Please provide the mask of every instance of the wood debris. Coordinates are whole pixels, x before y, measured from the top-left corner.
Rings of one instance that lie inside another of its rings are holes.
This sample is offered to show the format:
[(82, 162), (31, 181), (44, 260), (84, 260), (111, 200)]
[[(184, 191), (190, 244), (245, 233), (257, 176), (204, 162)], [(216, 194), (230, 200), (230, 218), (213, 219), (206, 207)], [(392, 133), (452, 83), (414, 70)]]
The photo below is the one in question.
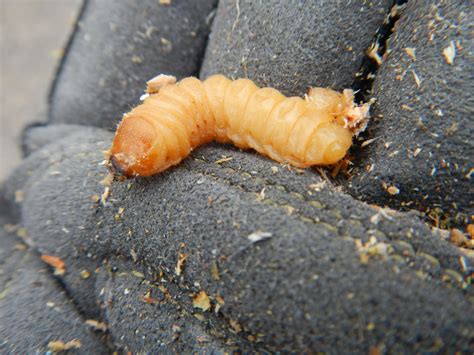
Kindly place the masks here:
[(110, 172), (109, 172), (106, 177), (102, 180), (100, 182), (101, 185), (104, 186), (111, 186), (112, 183), (114, 178), (114, 174)]
[(218, 265), (216, 261), (214, 261), (211, 266), (211, 276), (214, 281), (216, 281), (220, 280), (220, 276), (219, 269)]
[(273, 236), (272, 233), (259, 231), (257, 231), (247, 236), (247, 238), (250, 242), (255, 243), (271, 238)]
[(456, 54), (456, 48), (454, 42), (455, 41), (450, 41), (450, 43), (448, 47), (444, 48), (442, 52), (444, 57), (446, 61), (449, 65), (453, 65)]
[(360, 262), (366, 265), (371, 257), (378, 257), (385, 258), (394, 250), (389, 244), (382, 242), (378, 242), (376, 237), (372, 236), (367, 243), (363, 244), (360, 239), (355, 239), (354, 242), (357, 250), (358, 250), (360, 258)]
[(219, 295), (218, 294), (215, 298), (216, 301), (215, 310), (216, 315), (224, 304), (225, 302), (223, 297)]
[(147, 84), (146, 82), (147, 86), (146, 92), (149, 94), (155, 94), (159, 92), (159, 91), (162, 87), (175, 84), (177, 81), (176, 77), (175, 77), (171, 75), (159, 74), (161, 75), (156, 76), (148, 81)]
[(322, 191), (326, 184), (326, 180), (324, 180), (322, 181), (314, 184), (310, 184), (309, 187), (311, 189), (318, 192)]
[(102, 194), (100, 199), (101, 203), (105, 206), (107, 202), (107, 200), (110, 194), (110, 188), (108, 187), (107, 186), (104, 190), (103, 194)]
[(446, 136), (450, 136), (454, 134), (459, 128), (459, 124), (456, 122), (455, 121), (452, 125), (445, 130), (445, 134)]
[(204, 312), (209, 310), (211, 307), (211, 303), (209, 298), (205, 292), (206, 291), (200, 291), (193, 299), (193, 307), (196, 308), (203, 310)]
[(265, 198), (265, 192), (266, 188), (264, 186), (260, 192), (257, 197), (257, 201), (263, 201)]
[(238, 332), (239, 334), (242, 330), (242, 326), (235, 320), (231, 319), (229, 320), (229, 324), (230, 326), (232, 331), (237, 334)]
[(215, 164), (221, 164), (232, 160), (234, 158), (230, 157), (226, 157), (224, 156), (220, 159), (215, 161)]
[(143, 61), (144, 60), (140, 57), (136, 55), (133, 55), (131, 58), (132, 63), (137, 64), (141, 64)]
[(84, 279), (88, 279), (90, 276), (90, 272), (86, 270), (82, 270), (80, 273), (81, 278)]
[(164, 286), (163, 285), (159, 285), (158, 288), (163, 294), (167, 300), (171, 300), (171, 298), (172, 298), (170, 293), (168, 289)]
[(20, 203), (23, 202), (24, 198), (24, 192), (21, 190), (16, 190), (15, 193), (15, 201), (16, 203)]
[(65, 265), (64, 261), (60, 258), (55, 256), (44, 254), (41, 256), (41, 260), (51, 266), (55, 269), (54, 274), (55, 275), (60, 276), (65, 274)]
[(377, 64), (380, 65), (382, 64), (383, 60), (379, 53), (378, 52), (380, 48), (378, 47), (380, 46), (378, 42), (376, 42), (372, 44), (367, 53), (367, 55), (370, 59), (371, 58), (376, 61)]
[(57, 352), (64, 351), (72, 349), (77, 349), (81, 348), (81, 344), (80, 340), (76, 339), (67, 342), (59, 341), (61, 340), (54, 341), (50, 341), (48, 344), (48, 348), (50, 351)]
[(131, 249), (130, 254), (131, 255), (134, 262), (136, 262), (138, 258), (137, 252), (133, 249)]
[(117, 221), (121, 219), (125, 210), (125, 208), (121, 207), (120, 206), (117, 212), (114, 216), (114, 219)]
[(147, 304), (155, 305), (159, 303), (159, 300), (156, 299), (151, 296), (151, 290), (148, 290), (142, 298), (144, 302), (149, 303)]
[(362, 142), (361, 147), (364, 147), (372, 143), (378, 139), (380, 138), (378, 137), (370, 139), (369, 139)]
[(421, 81), (418, 75), (417, 74), (414, 70), (412, 70), (412, 74), (414, 78), (416, 84), (419, 89), (421, 85)]
[(386, 191), (391, 195), (396, 195), (400, 193), (400, 190), (395, 186), (389, 186)]
[(136, 270), (133, 270), (132, 272), (132, 276), (133, 275), (138, 278), (144, 279), (145, 277), (145, 275), (143, 273)]
[(279, 170), (277, 166), (272, 166), (271, 169), (272, 173), (274, 174), (278, 173)]
[(171, 0), (159, 0), (159, 4), (162, 5), (169, 5), (171, 4)]
[(106, 323), (102, 322), (93, 319), (89, 319), (85, 321), (85, 325), (86, 324), (90, 326), (95, 330), (100, 331), (105, 333), (107, 331), (107, 327)]
[(178, 254), (178, 258), (176, 267), (175, 268), (175, 272), (177, 276), (180, 276), (184, 270), (185, 265), (188, 255), (184, 253), (179, 252)]
[(408, 56), (415, 61), (416, 61), (417, 57), (416, 59), (415, 48), (409, 47), (407, 47), (403, 49), (405, 50), (405, 51)]

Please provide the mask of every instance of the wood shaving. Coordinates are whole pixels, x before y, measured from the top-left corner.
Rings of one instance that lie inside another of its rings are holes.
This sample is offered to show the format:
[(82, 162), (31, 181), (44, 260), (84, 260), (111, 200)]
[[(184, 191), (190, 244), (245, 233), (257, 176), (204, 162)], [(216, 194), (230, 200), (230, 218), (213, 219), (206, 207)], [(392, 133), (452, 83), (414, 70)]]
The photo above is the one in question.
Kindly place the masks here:
[(391, 195), (396, 195), (400, 193), (400, 190), (395, 186), (390, 186), (385, 190)]
[(110, 188), (108, 187), (107, 186), (104, 190), (103, 195), (102, 193), (101, 198), (100, 200), (102, 204), (103, 205), (105, 206), (107, 202), (107, 200), (110, 194)]
[(456, 48), (454, 42), (455, 41), (450, 41), (450, 43), (448, 47), (444, 48), (442, 52), (444, 57), (446, 61), (449, 65), (453, 65), (456, 54)]
[(404, 49), (407, 55), (415, 61), (417, 60), (415, 52), (415, 48), (407, 47), (405, 48)]
[(360, 259), (361, 264), (367, 264), (370, 258), (373, 257), (385, 258), (394, 250), (389, 244), (382, 242), (378, 242), (376, 237), (372, 236), (367, 243), (363, 244), (361, 240), (359, 239), (354, 240), (355, 246), (359, 253)]
[(117, 212), (114, 216), (114, 219), (117, 221), (121, 219), (125, 210), (123, 207), (119, 207), (119, 208)]
[(321, 190), (325, 187), (327, 182), (324, 180), (322, 181), (314, 184), (310, 184), (309, 187), (311, 189), (318, 192), (323, 191)]
[(41, 256), (41, 260), (51, 266), (55, 269), (54, 274), (59, 276), (64, 275), (66, 270), (64, 261), (60, 258), (55, 256), (44, 254)]
[(146, 82), (147, 86), (146, 92), (149, 94), (153, 94), (158, 93), (161, 88), (170, 85), (175, 84), (177, 81), (176, 77), (171, 75), (159, 74), (161, 75), (156, 76), (148, 81), (147, 84)]
[(132, 273), (135, 277), (139, 278), (144, 279), (145, 277), (143, 273), (135, 270), (133, 270)]
[(140, 57), (136, 55), (133, 55), (131, 58), (132, 63), (137, 64), (141, 64), (143, 61), (144, 60)]
[(454, 134), (459, 128), (459, 124), (456, 122), (454, 122), (450, 127), (445, 130), (445, 134), (446, 136), (450, 136)]
[(20, 203), (23, 202), (24, 198), (24, 192), (21, 190), (16, 190), (15, 193), (15, 201), (16, 203)]
[(361, 147), (364, 147), (372, 143), (378, 139), (380, 138), (378, 137), (375, 138), (363, 141), (361, 145)]
[(156, 299), (151, 296), (151, 290), (148, 290), (142, 298), (144, 302), (149, 303), (147, 304), (155, 305), (159, 303), (159, 300)]
[(21, 238), (23, 239), (27, 239), (28, 237), (28, 232), (26, 228), (22, 227), (21, 227), (16, 230), (16, 235)]
[(132, 249), (130, 252), (130, 256), (131, 255), (134, 262), (138, 261), (137, 260), (137, 255), (136, 251)]
[(224, 158), (215, 161), (215, 164), (221, 164), (232, 160), (234, 158), (230, 157), (222, 157)]
[(242, 326), (235, 320), (231, 319), (229, 320), (229, 324), (230, 326), (232, 331), (237, 334), (241, 332), (242, 330)]
[(59, 341), (61, 340), (54, 341), (50, 341), (48, 344), (48, 349), (53, 352), (57, 352), (64, 351), (72, 349), (77, 349), (81, 348), (81, 344), (80, 340), (76, 339), (67, 342)]
[(225, 302), (223, 297), (219, 295), (218, 294), (215, 298), (216, 302), (217, 302), (215, 308), (215, 313), (217, 314), (221, 308), (224, 304)]
[(266, 240), (272, 237), (272, 233), (259, 231), (256, 231), (256, 232), (249, 234), (247, 238), (251, 243), (256, 243), (261, 241)]
[(184, 270), (184, 269), (188, 255), (184, 253), (179, 252), (178, 254), (178, 258), (176, 267), (175, 268), (175, 272), (177, 276), (180, 276)]
[(220, 280), (219, 268), (217, 263), (218, 262), (214, 261), (211, 266), (211, 276), (214, 281), (216, 281)]
[(204, 312), (209, 310), (211, 307), (211, 303), (209, 298), (205, 292), (206, 291), (200, 291), (193, 299), (193, 307), (196, 308), (203, 310)]
[(169, 5), (171, 4), (171, 0), (159, 0), (159, 4), (162, 5)]
[(287, 206), (284, 206), (287, 211), (287, 215), (289, 216), (292, 215), (295, 210), (295, 208), (289, 205), (285, 205)]
[(161, 36), (160, 41), (163, 46), (163, 50), (165, 53), (169, 53), (170, 52), (172, 48), (172, 44), (171, 41)]
[(421, 81), (419, 77), (413, 69), (412, 72), (412, 73), (416, 84), (419, 89), (421, 85)]
[(379, 53), (378, 54), (379, 48), (379, 44), (380, 43), (376, 42), (372, 44), (367, 53), (367, 56), (370, 58), (374, 59), (378, 65), (381, 65), (383, 61), (383, 60)]
[(86, 324), (90, 326), (95, 330), (97, 330), (105, 333), (107, 331), (107, 327), (106, 323), (102, 322), (93, 319), (89, 319), (85, 321), (85, 325)]
[(105, 187), (106, 186), (111, 186), (112, 183), (114, 178), (114, 174), (110, 172), (109, 172), (106, 177), (102, 180), (100, 182), (101, 185)]

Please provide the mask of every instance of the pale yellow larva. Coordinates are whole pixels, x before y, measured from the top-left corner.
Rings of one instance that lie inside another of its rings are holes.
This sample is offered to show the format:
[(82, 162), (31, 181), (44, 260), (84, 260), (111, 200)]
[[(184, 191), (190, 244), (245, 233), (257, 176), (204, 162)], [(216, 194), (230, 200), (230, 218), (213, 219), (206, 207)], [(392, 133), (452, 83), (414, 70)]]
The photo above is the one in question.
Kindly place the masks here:
[(241, 148), (251, 148), (280, 162), (287, 162), (298, 167), (334, 164), (345, 156), (352, 143), (352, 136), (367, 118), (368, 105), (354, 105), (352, 91), (346, 90), (342, 93), (322, 88), (312, 88), (306, 98), (286, 97), (273, 88), (259, 88), (250, 79), (231, 80), (222, 75), (215, 75), (202, 82), (192, 76), (177, 82), (173, 77), (160, 75), (148, 82), (148, 95), (141, 104), (125, 115), (116, 132), (111, 151), (113, 165), (127, 176), (147, 176), (155, 174), (177, 164), (198, 146), (214, 140), (221, 142), (231, 142)]

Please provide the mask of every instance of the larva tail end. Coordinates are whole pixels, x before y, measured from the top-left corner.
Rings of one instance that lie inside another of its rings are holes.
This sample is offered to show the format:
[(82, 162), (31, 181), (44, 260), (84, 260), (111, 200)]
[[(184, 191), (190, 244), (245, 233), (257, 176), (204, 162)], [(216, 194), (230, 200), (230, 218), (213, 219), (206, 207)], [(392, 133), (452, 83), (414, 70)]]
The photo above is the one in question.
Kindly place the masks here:
[(347, 153), (352, 144), (352, 135), (350, 131), (336, 123), (330, 122), (322, 124), (311, 138), (311, 140), (306, 150), (306, 156), (305, 158), (309, 165), (330, 165), (336, 163), (342, 159)]

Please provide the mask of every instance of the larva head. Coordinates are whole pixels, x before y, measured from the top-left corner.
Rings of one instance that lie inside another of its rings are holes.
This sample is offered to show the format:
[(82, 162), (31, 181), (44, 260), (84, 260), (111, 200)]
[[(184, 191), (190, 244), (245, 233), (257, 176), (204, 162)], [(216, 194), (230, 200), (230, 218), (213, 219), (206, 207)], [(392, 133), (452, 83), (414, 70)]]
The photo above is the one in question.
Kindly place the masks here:
[(307, 96), (310, 103), (314, 104), (318, 110), (323, 110), (335, 116), (340, 116), (344, 110), (346, 103), (344, 99), (342, 94), (336, 91), (330, 89), (317, 87), (310, 88)]
[(309, 164), (307, 165), (326, 165), (335, 164), (344, 157), (351, 146), (352, 142), (352, 133), (347, 129), (333, 122), (332, 122), (322, 124), (318, 127), (308, 143), (305, 156), (306, 160)]
[(315, 106), (320, 110), (325, 110), (334, 116), (336, 122), (340, 125), (352, 131), (352, 133), (356, 135), (365, 130), (367, 123), (370, 105), (370, 103), (363, 104), (359, 106), (354, 103), (354, 93), (351, 89), (346, 89), (341, 93), (335, 91), (330, 89), (315, 87), (310, 89), (307, 98), (308, 103)]
[(344, 110), (342, 114), (344, 121), (344, 126), (352, 131), (356, 135), (365, 130), (369, 118), (370, 102), (364, 104), (358, 105), (354, 103), (354, 92), (349, 89), (345, 89), (342, 94), (344, 103)]
[(151, 161), (153, 147), (156, 140), (156, 131), (152, 124), (145, 119), (139, 116), (126, 115), (120, 124), (114, 138), (111, 150), (111, 161), (112, 165), (116, 171), (127, 176), (134, 176), (139, 175), (144, 176), (148, 176), (154, 173), (153, 169), (154, 165)]

